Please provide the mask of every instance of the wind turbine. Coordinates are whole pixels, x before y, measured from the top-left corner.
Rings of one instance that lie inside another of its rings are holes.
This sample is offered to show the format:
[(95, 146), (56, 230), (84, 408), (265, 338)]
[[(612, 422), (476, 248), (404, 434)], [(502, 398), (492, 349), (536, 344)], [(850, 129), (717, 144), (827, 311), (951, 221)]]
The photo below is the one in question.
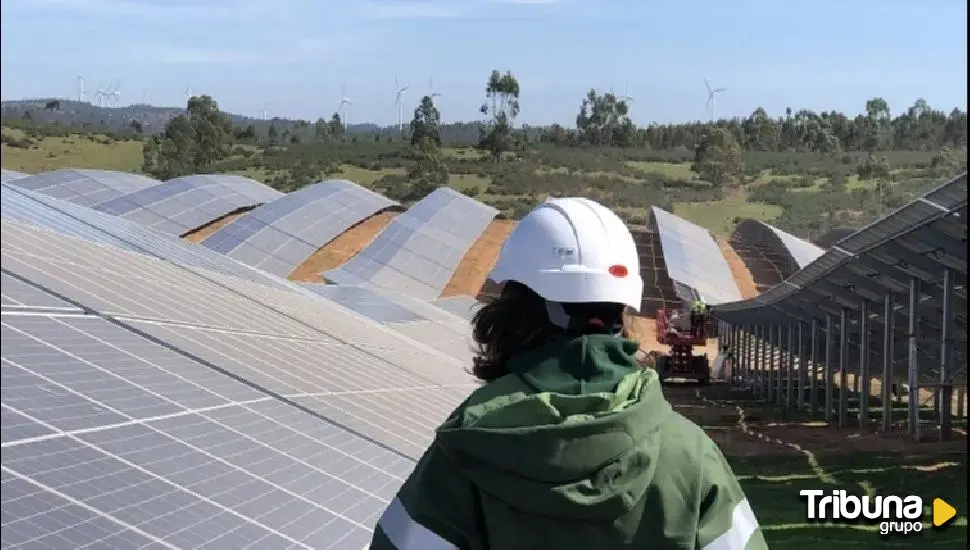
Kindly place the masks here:
[(265, 121), (268, 119), (268, 110), (270, 105), (269, 103), (265, 103), (263, 107), (262, 116), (262, 120)]
[(435, 92), (433, 84), (433, 79), (429, 78), (428, 84), (429, 83), (430, 96), (429, 97), (433, 100), (437, 97), (441, 97), (440, 93)]
[(191, 98), (193, 94), (193, 89), (189, 86), (187, 86), (184, 91), (184, 92), (186, 99), (186, 105), (188, 102)]
[(84, 79), (83, 75), (79, 74), (77, 75), (78, 89), (78, 101), (83, 103), (85, 98)]
[(716, 98), (719, 93), (727, 90), (727, 87), (716, 88), (712, 88), (708, 80), (704, 80), (708, 93), (708, 100), (705, 109), (706, 111), (709, 107), (711, 111), (711, 121), (716, 123)]
[(345, 128), (347, 127), (346, 116), (346, 110), (345, 106), (353, 104), (350, 98), (346, 94), (346, 86), (343, 84), (342, 89), (341, 98), (337, 108), (337, 113), (340, 118), (342, 123)]
[(398, 118), (399, 132), (403, 133), (403, 113), (402, 108), (401, 99), (403, 95), (410, 87), (406, 85), (402, 87), (399, 85), (397, 77), (395, 77), (395, 88), (396, 92), (395, 99), (395, 105), (397, 110)]
[(620, 97), (618, 99), (629, 104), (635, 101), (635, 98), (629, 94), (629, 81), (627, 80), (625, 84), (625, 89), (624, 94)]
[(116, 80), (109, 92), (109, 100), (114, 107), (118, 107), (120, 104), (121, 92), (120, 88), (120, 84)]
[(108, 98), (108, 94), (109, 94), (108, 90), (100, 86), (96, 91), (97, 103), (99, 107), (106, 107), (106, 103)]

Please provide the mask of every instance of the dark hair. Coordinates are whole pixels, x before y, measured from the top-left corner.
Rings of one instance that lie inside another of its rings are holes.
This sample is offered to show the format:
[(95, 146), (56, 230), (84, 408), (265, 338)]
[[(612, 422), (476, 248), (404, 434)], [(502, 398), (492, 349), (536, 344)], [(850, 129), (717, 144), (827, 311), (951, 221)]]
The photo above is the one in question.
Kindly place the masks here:
[[(473, 360), (472, 372), (478, 379), (489, 382), (507, 374), (506, 360), (528, 350), (565, 338), (567, 332), (550, 322), (545, 300), (525, 285), (511, 281), (504, 284), (498, 296), (485, 297), (485, 303), (475, 313), (472, 319), (472, 335), (476, 345), (476, 355)], [(628, 324), (625, 310), (622, 336), (629, 338)]]

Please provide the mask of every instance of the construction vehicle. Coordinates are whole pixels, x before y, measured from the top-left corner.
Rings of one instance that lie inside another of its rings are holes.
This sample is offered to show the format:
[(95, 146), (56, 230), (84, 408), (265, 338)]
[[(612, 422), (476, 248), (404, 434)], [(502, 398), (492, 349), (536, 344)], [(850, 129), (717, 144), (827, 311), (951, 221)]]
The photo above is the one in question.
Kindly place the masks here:
[[(669, 353), (656, 358), (656, 369), (662, 382), (670, 378), (679, 378), (697, 381), (702, 384), (709, 384), (711, 380), (711, 366), (707, 353), (700, 355), (694, 355), (693, 350), (695, 346), (706, 347), (708, 328), (708, 317), (706, 313), (692, 311), (685, 309), (670, 310), (658, 309), (656, 316), (657, 342), (670, 346)], [(680, 321), (689, 318), (689, 331)]]

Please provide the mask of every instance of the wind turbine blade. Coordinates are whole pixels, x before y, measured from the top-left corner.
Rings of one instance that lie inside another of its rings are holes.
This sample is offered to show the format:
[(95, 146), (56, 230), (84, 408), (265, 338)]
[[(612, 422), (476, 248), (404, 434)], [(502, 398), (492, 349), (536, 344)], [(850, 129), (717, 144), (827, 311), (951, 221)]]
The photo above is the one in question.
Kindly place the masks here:
[(719, 93), (727, 90), (726, 86), (721, 88), (716, 89), (712, 92), (716, 93)]
[(712, 91), (712, 89), (707, 79), (704, 79), (704, 81), (707, 91), (708, 89), (709, 95)]

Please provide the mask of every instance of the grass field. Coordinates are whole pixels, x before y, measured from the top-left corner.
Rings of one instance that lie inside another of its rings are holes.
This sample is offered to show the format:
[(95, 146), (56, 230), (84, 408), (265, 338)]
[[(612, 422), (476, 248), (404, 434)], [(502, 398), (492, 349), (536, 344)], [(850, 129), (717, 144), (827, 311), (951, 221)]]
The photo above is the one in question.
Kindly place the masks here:
[[(139, 170), (142, 164), (142, 143), (134, 141), (110, 141), (105, 136), (95, 135), (74, 135), (67, 137), (48, 137), (37, 141), (36, 145), (28, 149), (12, 147), (5, 143), (0, 146), (3, 168), (32, 173), (68, 168), (85, 168), (133, 172)], [(16, 139), (23, 139), (26, 135), (18, 129), (3, 128), (3, 134)]]
[(735, 224), (735, 218), (752, 218), (768, 222), (778, 217), (782, 212), (780, 207), (768, 204), (746, 201), (743, 196), (739, 195), (734, 197), (718, 201), (714, 201), (687, 203), (675, 203), (673, 213), (687, 220), (710, 230), (717, 235), (724, 236), (729, 235)]
[[(819, 421), (809, 422), (807, 416), (770, 407), (744, 392), (734, 392), (720, 385), (699, 389), (669, 385), (665, 391), (675, 408), (702, 426), (721, 448), (744, 489), (771, 548), (812, 549), (838, 545), (863, 549), (892, 548), (928, 548), (965, 549), (967, 537), (967, 489), (966, 437), (947, 443), (912, 443), (901, 434), (877, 435), (847, 429), (838, 430)], [(921, 533), (907, 536), (879, 534), (879, 524), (851, 524), (807, 520), (807, 502), (798, 494), (801, 489), (844, 490), (853, 496), (876, 495), (921, 496), (924, 504), (924, 528)], [(941, 498), (957, 508), (958, 517), (942, 528), (931, 527), (929, 509), (934, 498)]]

